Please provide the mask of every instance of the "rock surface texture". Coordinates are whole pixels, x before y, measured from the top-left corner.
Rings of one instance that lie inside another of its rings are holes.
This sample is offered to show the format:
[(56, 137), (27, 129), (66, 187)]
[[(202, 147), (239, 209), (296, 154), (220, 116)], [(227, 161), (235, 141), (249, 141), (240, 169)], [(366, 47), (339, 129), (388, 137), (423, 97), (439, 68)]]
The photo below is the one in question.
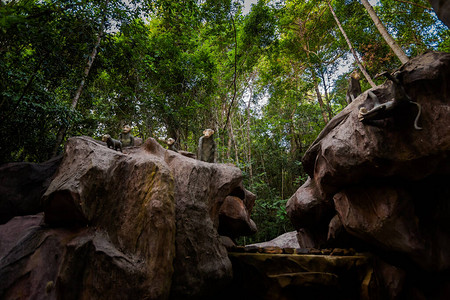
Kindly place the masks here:
[(231, 262), (217, 230), (219, 226), (219, 213), (227, 196), (243, 204), (240, 208), (238, 227), (231, 222), (227, 230), (235, 236), (241, 235), (232, 229), (237, 228), (245, 234), (253, 231), (254, 224), (249, 215), (255, 199), (254, 195), (243, 189), (241, 170), (229, 165), (204, 163), (164, 149), (154, 139), (149, 139), (140, 147), (128, 148), (122, 153), (109, 149), (102, 143), (87, 137), (75, 137), (68, 140), (63, 158), (55, 175), (39, 204), (44, 213), (12, 218), (0, 228), (0, 299), (185, 299), (203, 297), (219, 290), (232, 280)]
[(250, 245), (249, 246), (263, 247), (270, 246), (284, 248), (298, 248), (299, 244), (297, 238), (297, 234), (295, 231), (291, 231), (283, 234), (272, 240), (265, 242), (258, 243)]
[[(418, 120), (421, 131), (413, 127), (418, 111), (417, 105), (411, 103), (393, 111), (386, 116), (374, 122), (363, 123), (357, 118), (361, 108), (371, 109), (376, 105), (367, 90), (331, 120), (304, 156), (303, 165), (309, 176), (307, 182), (292, 196), (287, 205), (288, 214), (297, 230), (301, 247), (318, 247), (327, 245), (327, 240), (339, 241), (338, 233), (342, 230), (381, 255), (392, 264), (409, 271), (410, 277), (427, 273), (423, 280), (429, 275), (447, 279), (433, 289), (433, 299), (443, 299), (448, 296), (448, 278), (447, 273), (450, 269), (450, 256), (447, 251), (450, 246), (450, 155), (450, 53), (429, 52), (406, 63), (395, 73), (411, 100), (421, 105), (421, 113)], [(394, 98), (392, 83), (388, 81), (370, 90), (378, 99), (380, 103), (386, 103)], [(431, 297), (427, 290), (421, 290), (419, 294)]]
[(48, 187), (61, 161), (62, 157), (58, 157), (41, 164), (35, 164), (26, 162), (22, 163), (10, 163), (0, 166), (0, 224), (4, 224), (14, 217), (35, 214), (43, 211), (40, 199)]

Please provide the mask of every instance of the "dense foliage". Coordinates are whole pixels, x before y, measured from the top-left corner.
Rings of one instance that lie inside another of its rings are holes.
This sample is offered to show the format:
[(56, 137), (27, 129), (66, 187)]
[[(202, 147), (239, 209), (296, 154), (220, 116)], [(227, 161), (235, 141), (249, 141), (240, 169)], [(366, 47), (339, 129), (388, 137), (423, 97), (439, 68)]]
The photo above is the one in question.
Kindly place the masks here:
[[(246, 243), (267, 240), (292, 229), (285, 213), (285, 202), (305, 180), (307, 176), (302, 169), (301, 157), (327, 122), (346, 105), (345, 96), (348, 75), (356, 66), (348, 46), (337, 26), (326, 1), (287, 0), (283, 1), (259, 0), (247, 15), (242, 13), (243, 3), (237, 0), (156, 0), (136, 1), (100, 0), (23, 0), (0, 2), (0, 126), (4, 129), (0, 141), (0, 163), (15, 161), (41, 162), (50, 159), (54, 149), (61, 153), (63, 145), (57, 142), (58, 132), (65, 138), (76, 135), (87, 135), (98, 139), (106, 132), (116, 137), (125, 123), (133, 125), (133, 135), (144, 138), (175, 138), (180, 149), (195, 152), (197, 142), (204, 128), (216, 129), (217, 161), (235, 163), (244, 173), (246, 187), (259, 196), (252, 215), (260, 230), (257, 235), (244, 239)], [(450, 31), (436, 17), (426, 0), (381, 0), (375, 8), (379, 17), (408, 56), (414, 57), (428, 50), (450, 51)], [(369, 75), (400, 66), (400, 62), (382, 38), (360, 2), (353, 0), (336, 0), (329, 2)], [(362, 81), (363, 90), (369, 87), (368, 82)]]

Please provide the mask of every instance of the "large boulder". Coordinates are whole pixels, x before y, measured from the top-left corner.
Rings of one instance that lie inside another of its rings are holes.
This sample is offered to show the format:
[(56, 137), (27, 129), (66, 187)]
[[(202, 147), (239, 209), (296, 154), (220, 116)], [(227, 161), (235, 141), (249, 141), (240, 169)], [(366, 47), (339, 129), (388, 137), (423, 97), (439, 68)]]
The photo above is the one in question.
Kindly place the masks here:
[(87, 137), (70, 138), (65, 149), (64, 157), (54, 178), (42, 198), (43, 214), (14, 218), (0, 228), (0, 278), (8, 278), (0, 283), (0, 298), (67, 299), (180, 299), (196, 298), (216, 293), (232, 279), (231, 263), (218, 231), (221, 207), (228, 197), (236, 197), (244, 204), (248, 228), (239, 220), (240, 227), (228, 225), (248, 233), (253, 222), (249, 216), (255, 197), (243, 188), (241, 171), (234, 166), (201, 162), (163, 148), (153, 139), (147, 140), (143, 146), (124, 149), (124, 153), (109, 149), (102, 143)]
[[(175, 215), (174, 182), (171, 172), (163, 158), (143, 148), (130, 149), (127, 155), (104, 147), (87, 137), (71, 138), (66, 146), (64, 157), (57, 174), (42, 198), (45, 215), (45, 223), (54, 227), (92, 227), (103, 233), (113, 251), (122, 252), (142, 262), (146, 275), (139, 281), (135, 282), (139, 290), (148, 290), (148, 295), (151, 299), (168, 298), (173, 272), (172, 262), (175, 255)], [(67, 245), (74, 243), (73, 250), (68, 252), (75, 258), (66, 258), (62, 261), (76, 264), (80, 254), (77, 249), (82, 247), (87, 260), (94, 260), (95, 251), (88, 250), (93, 246), (104, 243), (96, 243), (96, 239), (90, 235), (71, 241)], [(99, 276), (106, 271), (95, 264), (86, 264), (85, 269), (79, 272), (84, 276)], [(76, 282), (69, 271), (65, 282)], [(90, 297), (96, 297), (85, 290)], [(118, 289), (116, 295), (123, 294)], [(114, 262), (114, 255), (109, 261)], [(125, 276), (122, 280), (130, 281)], [(68, 266), (61, 266), (62, 270)]]
[[(450, 269), (450, 256), (446, 254), (450, 241), (450, 208), (448, 201), (450, 194), (448, 183), (450, 176), (450, 53), (429, 52), (410, 60), (395, 73), (408, 97), (422, 106), (418, 122), (422, 130), (416, 130), (413, 123), (419, 111), (414, 103), (409, 103), (374, 122), (360, 122), (362, 107), (369, 110), (376, 106), (373, 95), (382, 103), (386, 103), (394, 98), (395, 91), (393, 83), (389, 81), (362, 94), (350, 104), (328, 124), (304, 156), (303, 165), (309, 176), (308, 180), (287, 203), (288, 214), (298, 231), (312, 232), (313, 246), (319, 246), (330, 236), (335, 236), (336, 224), (341, 224), (347, 232), (375, 248), (385, 252), (403, 256), (422, 270), (436, 272)], [(328, 225), (337, 212), (340, 223), (333, 220), (333, 225)]]
[(16, 216), (21, 216), (39, 213), (43, 211), (40, 199), (48, 187), (61, 161), (62, 155), (44, 163), (38, 164), (26, 162), (10, 163), (4, 164), (0, 166), (0, 224), (4, 224), (12, 218)]
[(267, 247), (291, 248), (297, 248), (299, 247), (299, 243), (297, 237), (297, 232), (295, 231), (290, 231), (292, 232), (287, 232), (269, 241), (253, 244), (247, 246), (254, 246), (262, 248)]
[(16, 217), (6, 224), (0, 226), (0, 278), (0, 295), (2, 299), (156, 299), (154, 289), (159, 287), (148, 283), (148, 265), (139, 256), (127, 254), (111, 243), (106, 232), (87, 227), (76, 230), (63, 228), (49, 228), (43, 224), (43, 214), (31, 216)]
[(256, 224), (250, 219), (250, 215), (248, 209), (245, 205), (243, 200), (238, 197), (234, 196), (229, 196), (225, 198), (223, 203), (220, 208), (219, 213), (219, 227), (218, 229), (220, 234), (228, 237), (233, 238), (244, 235), (250, 235), (256, 233), (257, 229)]
[[(225, 247), (218, 233), (219, 228), (226, 228), (225, 232), (232, 237), (251, 234), (254, 222), (249, 218), (255, 199), (254, 195), (243, 188), (241, 171), (233, 165), (208, 163), (187, 157), (179, 153), (169, 150), (165, 150), (165, 160), (173, 173), (175, 184), (176, 222), (177, 231), (176, 238), (176, 256), (174, 262), (175, 272), (173, 278), (171, 298), (177, 299), (210, 295), (225, 287), (232, 278), (232, 267)], [(220, 225), (220, 215), (223, 211), (222, 206), (227, 205), (229, 197), (244, 204), (241, 211), (245, 214), (239, 220), (231, 211), (227, 219), (235, 221)], [(153, 148), (163, 149), (157, 144), (152, 144)]]
[(287, 211), (292, 223), (297, 230), (298, 241), (301, 248), (314, 248), (324, 244), (326, 237), (325, 233), (327, 232), (328, 222), (331, 218), (334, 210), (332, 203), (317, 187), (315, 181), (308, 178), (301, 188), (297, 190), (287, 203)]

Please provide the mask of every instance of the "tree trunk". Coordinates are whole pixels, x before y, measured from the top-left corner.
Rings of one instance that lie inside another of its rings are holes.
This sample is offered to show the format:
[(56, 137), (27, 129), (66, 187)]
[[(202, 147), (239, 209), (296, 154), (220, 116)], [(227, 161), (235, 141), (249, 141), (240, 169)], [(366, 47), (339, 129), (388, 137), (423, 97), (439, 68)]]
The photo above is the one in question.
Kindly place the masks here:
[(326, 108), (321, 96), (317, 81), (314, 77), (314, 85), (317, 97), (317, 99), (319, 103), (321, 110), (322, 114), (325, 124), (327, 124), (329, 120), (326, 112)]
[(327, 114), (327, 110), (324, 103), (320, 92), (318, 83), (316, 82), (318, 81), (316, 73), (314, 69), (315, 68), (311, 68), (312, 77), (317, 98), (318, 101), (321, 109), (322, 114), (325, 124), (327, 124), (329, 120)]
[(236, 98), (237, 92), (237, 49), (238, 51), (237, 44), (237, 31), (235, 21), (233, 17), (232, 18), (232, 22), (234, 33), (234, 39), (235, 45), (234, 62), (234, 67), (233, 86), (233, 96), (231, 100), (227, 115), (226, 121), (224, 126), (224, 130), (228, 125), (231, 111), (233, 107), (234, 102)]
[(376, 27), (384, 39), (393, 51), (395, 54), (403, 64), (409, 61), (408, 57), (402, 49), (395, 41), (389, 33), (376, 14), (376, 13), (373, 8), (367, 0), (361, 0), (362, 3), (366, 9), (369, 15), (373, 21)]
[(250, 92), (249, 99), (248, 101), (246, 110), (247, 114), (247, 124), (246, 128), (247, 130), (246, 134), (247, 140), (247, 150), (248, 148), (247, 156), (249, 175), (249, 179), (251, 184), (253, 184), (253, 176), (251, 158), (252, 157), (251, 152), (251, 148), (250, 129), (251, 125), (250, 127), (251, 118), (250, 109), (251, 101), (253, 93), (253, 89), (254, 88), (250, 87)]
[(364, 67), (361, 63), (347, 35), (342, 26), (333, 9), (329, 1), (327, 1), (330, 10), (338, 26), (346, 41), (348, 45), (350, 50), (352, 53), (359, 68), (363, 74), (366, 79), (372, 87), (376, 87), (376, 85), (373, 81), (370, 76), (367, 72)]
[(231, 158), (231, 150), (232, 146), (234, 148), (235, 160), (236, 164), (239, 163), (239, 159), (237, 145), (234, 135), (234, 131), (233, 129), (232, 122), (229, 122), (229, 144), (228, 142), (229, 150), (229, 158)]
[(329, 95), (328, 93), (326, 80), (324, 72), (320, 72), (320, 76), (322, 80), (323, 84), (325, 99), (325, 104), (328, 114), (328, 115), (330, 121), (333, 117), (333, 114), (332, 109), (330, 103)]
[(295, 130), (295, 125), (294, 127), (295, 121), (295, 116), (296, 108), (294, 107), (290, 115), (290, 122), (289, 131), (291, 147), (290, 148), (290, 153), (293, 160), (298, 160), (297, 158), (297, 154), (301, 152), (302, 152), (302, 145), (300, 137), (299, 139), (299, 135)]
[[(86, 80), (88, 76), (93, 63), (97, 54), (98, 48), (102, 39), (104, 32), (104, 19), (101, 25), (99, 31), (96, 42), (92, 51), (88, 58), (82, 77), (80, 84), (72, 100), (71, 107), (74, 111), (76, 107), (83, 90)], [(67, 130), (67, 126), (62, 124), (59, 129), (56, 137), (56, 141), (55, 146), (52, 153), (52, 157), (56, 157), (58, 149), (63, 140)]]

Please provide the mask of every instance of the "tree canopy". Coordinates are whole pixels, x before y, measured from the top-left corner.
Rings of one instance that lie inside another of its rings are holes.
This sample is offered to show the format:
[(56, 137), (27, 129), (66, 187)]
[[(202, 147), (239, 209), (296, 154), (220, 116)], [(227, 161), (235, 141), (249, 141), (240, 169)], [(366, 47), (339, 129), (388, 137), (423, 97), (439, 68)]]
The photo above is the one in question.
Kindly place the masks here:
[[(291, 229), (284, 207), (287, 200), (306, 179), (301, 163), (302, 156), (327, 122), (346, 106), (345, 96), (349, 74), (357, 67), (355, 55), (369, 76), (399, 67), (401, 62), (383, 38), (362, 3), (355, 0), (322, 0), (316, 1), (294, 0), (277, 1), (259, 0), (247, 14), (243, 14), (243, 0), (192, 0), (178, 1), (164, 0), (130, 1), (108, 0), (19, 0), (0, 2), (0, 124), (3, 130), (0, 140), (0, 163), (19, 161), (41, 162), (51, 158), (54, 149), (61, 154), (65, 139), (77, 135), (86, 135), (98, 139), (105, 133), (117, 136), (124, 124), (131, 124), (133, 135), (143, 138), (174, 138), (179, 149), (195, 152), (198, 140), (205, 128), (214, 128), (217, 146), (217, 161), (234, 163), (243, 171), (246, 187), (257, 194), (257, 202), (252, 215), (260, 230), (256, 236), (246, 238), (245, 243), (267, 240)], [(450, 31), (435, 15), (427, 0), (380, 0), (372, 8), (390, 35), (409, 59), (430, 50), (450, 52)], [(371, 86), (365, 78), (360, 82), (364, 91)], [(62, 133), (62, 144), (57, 140), (58, 133)]]

